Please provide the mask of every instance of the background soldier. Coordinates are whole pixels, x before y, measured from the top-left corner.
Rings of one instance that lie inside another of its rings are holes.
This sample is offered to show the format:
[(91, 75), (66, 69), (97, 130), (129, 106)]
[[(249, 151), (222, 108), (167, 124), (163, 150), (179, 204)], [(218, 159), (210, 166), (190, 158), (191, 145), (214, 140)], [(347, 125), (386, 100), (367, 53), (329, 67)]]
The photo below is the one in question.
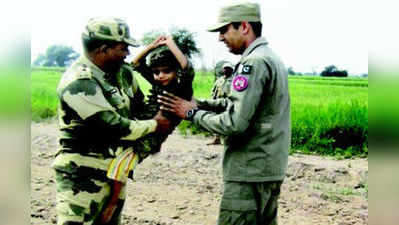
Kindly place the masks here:
[[(225, 98), (230, 94), (230, 89), (232, 80), (232, 76), (231, 76), (234, 69), (234, 68), (233, 64), (227, 61), (220, 61), (224, 63), (218, 67), (219, 66), (216, 66), (215, 71), (215, 77), (218, 77), (214, 84), (213, 89), (212, 87), (211, 93), (212, 99)], [(216, 134), (214, 139), (211, 143), (207, 144), (210, 145), (221, 144), (220, 135)]]
[[(131, 69), (124, 62), (125, 57), (129, 54), (128, 46), (137, 46), (135, 40), (130, 38), (128, 25), (123, 21), (115, 18), (95, 18), (88, 21), (82, 36), (84, 54), (63, 74), (57, 90), (60, 102), (59, 109), (59, 122), (61, 133), (60, 141), (61, 149), (57, 152), (56, 157), (52, 165), (55, 171), (57, 191), (57, 205), (58, 225), (101, 224), (119, 224), (121, 212), (125, 197), (125, 187), (129, 166), (122, 165), (124, 175), (120, 181), (111, 181), (107, 175), (107, 170), (110, 164), (115, 157), (131, 146), (131, 142), (154, 131), (168, 133), (169, 121), (159, 113), (153, 119), (145, 120), (134, 120), (134, 109), (140, 109), (143, 104), (143, 94), (139, 88)], [(137, 155), (132, 154), (133, 161), (137, 163)]]
[(219, 32), (219, 40), (224, 42), (231, 52), (242, 56), (233, 74), (231, 93), (227, 98), (212, 100), (194, 101), (190, 102), (169, 94), (162, 98), (163, 109), (170, 111), (183, 118), (190, 120), (209, 131), (226, 136), (223, 163), (224, 192), (221, 200), (219, 217), (218, 221), (219, 225), (239, 224), (244, 225), (256, 225), (277, 224), (278, 198), (282, 182), (285, 177), (291, 133), (290, 124), (290, 100), (288, 90), (287, 71), (278, 56), (269, 48), (268, 43), (261, 35), (260, 8), (258, 4), (249, 3), (226, 6), (221, 9), (218, 20), (218, 24), (210, 29), (211, 32)]

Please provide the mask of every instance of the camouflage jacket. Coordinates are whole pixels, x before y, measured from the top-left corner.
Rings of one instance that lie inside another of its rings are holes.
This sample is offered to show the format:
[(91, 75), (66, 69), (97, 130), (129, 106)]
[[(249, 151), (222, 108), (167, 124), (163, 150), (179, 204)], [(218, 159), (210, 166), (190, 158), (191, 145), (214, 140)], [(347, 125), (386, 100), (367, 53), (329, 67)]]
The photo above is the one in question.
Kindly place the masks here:
[(231, 93), (227, 98), (197, 101), (200, 108), (209, 110), (200, 110), (195, 114), (193, 122), (211, 132), (226, 136), (223, 163), (223, 176), (225, 181), (254, 182), (275, 181), (284, 179), (287, 165), (291, 134), (290, 115), (290, 100), (288, 88), (287, 72), (279, 57), (269, 48), (265, 38), (258, 38), (245, 50), (240, 60), (234, 68), (231, 89)]
[(58, 112), (60, 132), (61, 130), (60, 141), (61, 148), (57, 154), (53, 166), (59, 168), (71, 161), (78, 165), (98, 168), (106, 170), (110, 161), (114, 156), (116, 149), (122, 147), (131, 145), (131, 142), (150, 133), (155, 131), (157, 124), (155, 120), (135, 120), (136, 114), (139, 114), (143, 104), (144, 95), (139, 88), (138, 84), (133, 75), (133, 70), (127, 65), (123, 65), (122, 69), (115, 75), (111, 76), (105, 73), (101, 70), (88, 59), (82, 55), (63, 75), (57, 89), (59, 100), (59, 112)]

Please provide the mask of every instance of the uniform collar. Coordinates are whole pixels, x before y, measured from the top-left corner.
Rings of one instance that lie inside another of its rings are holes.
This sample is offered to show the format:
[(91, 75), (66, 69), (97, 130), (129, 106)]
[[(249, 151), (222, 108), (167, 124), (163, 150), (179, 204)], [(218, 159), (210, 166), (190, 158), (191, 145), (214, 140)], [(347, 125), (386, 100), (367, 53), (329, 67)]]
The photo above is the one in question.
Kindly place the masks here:
[(97, 66), (89, 59), (84, 55), (82, 55), (80, 59), (81, 62), (87, 66), (90, 67), (92, 74), (98, 78), (105, 79), (105, 77), (106, 73), (103, 71)]
[(268, 44), (267, 40), (263, 37), (259, 37), (253, 41), (244, 52), (242, 56), (242, 59), (246, 57), (256, 48), (261, 45), (266, 45)]

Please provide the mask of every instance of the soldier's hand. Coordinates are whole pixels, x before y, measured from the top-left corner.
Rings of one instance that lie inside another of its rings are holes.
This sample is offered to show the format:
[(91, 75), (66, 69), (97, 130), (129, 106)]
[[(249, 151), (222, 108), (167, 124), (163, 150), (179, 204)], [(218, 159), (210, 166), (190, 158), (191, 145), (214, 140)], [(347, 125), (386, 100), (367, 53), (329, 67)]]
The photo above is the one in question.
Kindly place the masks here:
[(162, 115), (162, 111), (158, 111), (158, 112), (153, 119), (155, 119), (157, 121), (157, 125), (156, 132), (165, 133), (170, 133), (170, 128), (171, 124), (169, 120), (165, 117)]
[(164, 90), (163, 95), (158, 95), (159, 100), (157, 101), (162, 104), (160, 108), (162, 110), (171, 112), (177, 116), (183, 119), (186, 119), (187, 113), (189, 110), (193, 109), (198, 108), (194, 98), (190, 101), (188, 101), (172, 94), (165, 91)]

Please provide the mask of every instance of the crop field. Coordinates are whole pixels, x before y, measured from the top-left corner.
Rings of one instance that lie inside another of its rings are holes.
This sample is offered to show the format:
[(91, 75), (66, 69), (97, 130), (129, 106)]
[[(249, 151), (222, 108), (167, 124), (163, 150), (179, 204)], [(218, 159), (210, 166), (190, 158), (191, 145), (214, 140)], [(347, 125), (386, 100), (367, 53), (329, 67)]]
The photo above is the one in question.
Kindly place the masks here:
[[(368, 79), (358, 78), (332, 78), (297, 76), (290, 76), (289, 80), (291, 100), (292, 138), (292, 152), (316, 153), (326, 155), (334, 155), (338, 157), (368, 156)], [(56, 88), (62, 73), (62, 69), (37, 68), (32, 70), (31, 77), (31, 113), (33, 121), (40, 121), (47, 118), (56, 116), (58, 100), (57, 99)], [(197, 72), (194, 82), (194, 95), (198, 98), (209, 98), (214, 79), (211, 72)], [(150, 86), (141, 76), (136, 76), (144, 93), (148, 93)], [(181, 124), (180, 131), (189, 128), (194, 131), (198, 129), (186, 122)]]

